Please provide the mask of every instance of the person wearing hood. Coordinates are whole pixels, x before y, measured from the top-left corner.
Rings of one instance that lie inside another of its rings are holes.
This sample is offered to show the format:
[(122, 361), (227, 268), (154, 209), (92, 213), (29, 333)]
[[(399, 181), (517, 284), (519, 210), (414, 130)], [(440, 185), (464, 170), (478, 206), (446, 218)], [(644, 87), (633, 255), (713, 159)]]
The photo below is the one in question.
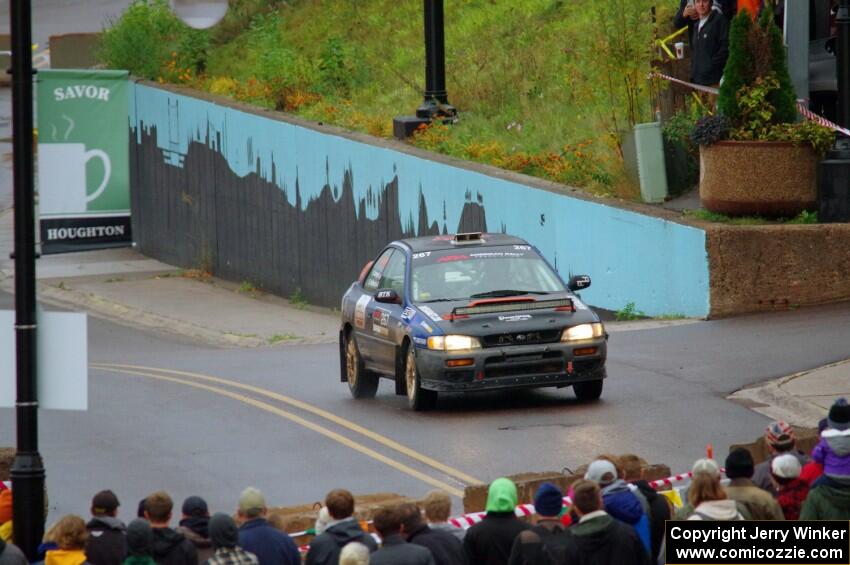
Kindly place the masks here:
[(514, 541), (519, 533), (530, 528), (530, 525), (516, 518), (515, 509), (517, 502), (517, 492), (515, 484), (508, 478), (498, 478), (489, 485), (486, 507), (486, 514), (482, 521), (469, 528), (464, 539), (464, 546), (469, 562), (476, 565), (507, 565)]
[[(845, 398), (840, 398), (831, 406), (827, 420), (827, 427), (821, 434), (821, 439), (812, 452), (812, 460), (823, 466), (823, 475), (836, 482), (850, 486), (850, 406)], [(813, 486), (819, 484), (815, 482)]]
[(780, 505), (771, 494), (755, 485), (751, 479), (754, 473), (754, 464), (752, 456), (748, 450), (743, 448), (736, 448), (729, 453), (725, 462), (725, 468), (726, 476), (731, 480), (725, 488), (728, 498), (738, 501), (747, 507), (753, 520), (784, 520), (784, 516)]
[(850, 520), (850, 406), (844, 398), (840, 398), (831, 406), (827, 420), (827, 428), (821, 433), (821, 439), (812, 454), (812, 461), (823, 464), (824, 474), (814, 482), (803, 504), (800, 515), (800, 520)]
[(45, 558), (45, 565), (81, 565), (88, 564), (84, 550), (88, 536), (85, 522), (81, 517), (71, 514), (63, 517), (52, 527), (52, 535), (58, 548), (47, 551)]
[(572, 542), (566, 546), (567, 556), (564, 562), (573, 565), (650, 565), (649, 555), (632, 527), (610, 516), (603, 508), (603, 497), (600, 487), (595, 481), (580, 480), (573, 483), (573, 510), (578, 518), (578, 523), (570, 528)]
[(126, 531), (127, 555), (122, 565), (156, 565), (152, 555), (154, 536), (153, 531), (150, 525), (145, 519), (137, 518), (130, 522)]
[(164, 491), (158, 491), (145, 498), (145, 517), (150, 523), (154, 536), (152, 556), (157, 565), (197, 565), (197, 551), (194, 544), (169, 526), (172, 516), (173, 502), (170, 496)]
[(621, 456), (620, 460), (623, 470), (623, 479), (645, 498), (649, 507), (649, 514), (648, 514), (650, 530), (651, 556), (653, 560), (657, 559), (660, 553), (661, 544), (665, 530), (665, 521), (672, 519), (672, 507), (668, 499), (656, 491), (643, 477), (643, 464), (638, 456), (631, 454)]
[(184, 500), (182, 507), (182, 518), (176, 531), (192, 542), (196, 547), (199, 565), (205, 562), (213, 553), (213, 548), (209, 536), (208, 527), (210, 519), (207, 503), (204, 499), (198, 496), (190, 496)]
[(0, 565), (28, 565), (28, 561), (22, 551), (15, 545), (0, 539)]
[(420, 508), (414, 503), (403, 503), (398, 507), (401, 517), (401, 533), (408, 543), (419, 545), (428, 549), (431, 553), (437, 565), (467, 565), (467, 558), (463, 547), (463, 543), (450, 533), (442, 530), (433, 529), (424, 521)]
[(508, 565), (558, 565), (566, 562), (566, 556), (567, 546), (572, 543), (572, 535), (561, 522), (560, 518), (563, 508), (563, 495), (559, 488), (551, 483), (543, 483), (536, 491), (534, 501), (534, 507), (537, 518), (535, 526), (520, 533), (514, 541)]
[(209, 536), (215, 553), (202, 565), (260, 565), (256, 555), (241, 548), (238, 544), (239, 533), (237, 525), (231, 516), (223, 513), (217, 513), (208, 521)]
[(643, 545), (647, 555), (651, 554), (652, 550), (649, 527), (649, 519), (638, 497), (623, 480), (618, 478), (618, 472), (615, 465), (611, 461), (604, 459), (599, 459), (594, 461), (589, 465), (584, 478), (598, 484), (601, 490), (604, 509), (610, 516), (632, 527)]
[(363, 531), (354, 516), (355, 502), (353, 495), (349, 491), (342, 489), (331, 490), (326, 496), (325, 505), (329, 519), (324, 526), (324, 530), (312, 540), (306, 558), (306, 565), (338, 565), (341, 549), (350, 542), (359, 542), (368, 547), (372, 553), (377, 550), (377, 545), (372, 536)]
[(94, 495), (91, 505), (92, 518), (86, 525), (89, 534), (85, 550), (88, 561), (94, 565), (120, 565), (124, 560), (127, 552), (125, 534), (126, 527), (122, 521), (117, 518), (117, 510), (120, 504), (114, 492), (110, 490), (103, 490)]

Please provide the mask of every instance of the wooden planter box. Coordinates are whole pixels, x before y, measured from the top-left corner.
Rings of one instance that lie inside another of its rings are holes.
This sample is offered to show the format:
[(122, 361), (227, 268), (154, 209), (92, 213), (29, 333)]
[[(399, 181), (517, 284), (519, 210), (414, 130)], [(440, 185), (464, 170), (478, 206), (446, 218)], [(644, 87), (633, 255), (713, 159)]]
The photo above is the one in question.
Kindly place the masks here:
[(793, 217), (803, 211), (816, 209), (817, 186), (816, 179), (817, 155), (809, 146), (792, 144), (788, 142), (722, 141), (710, 146), (700, 146), (700, 197), (703, 207), (710, 211), (734, 216), (753, 215), (768, 217)]

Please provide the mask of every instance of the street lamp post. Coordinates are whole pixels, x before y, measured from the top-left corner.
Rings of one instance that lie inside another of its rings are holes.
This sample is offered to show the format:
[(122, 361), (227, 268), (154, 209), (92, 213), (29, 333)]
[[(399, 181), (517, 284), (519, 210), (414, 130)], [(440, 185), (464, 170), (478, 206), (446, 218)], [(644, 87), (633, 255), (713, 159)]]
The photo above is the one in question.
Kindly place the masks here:
[(403, 116), (395, 118), (393, 122), (394, 136), (400, 139), (404, 139), (410, 136), (419, 126), (430, 123), (435, 120), (440, 120), (446, 123), (454, 123), (457, 119), (457, 110), (449, 104), (445, 84), (444, 0), (424, 0), (423, 12), (424, 16), (424, 31), (426, 58), (424, 102), (417, 108), (415, 116)]
[[(842, 134), (836, 134), (835, 142), (818, 168), (818, 190), (819, 222), (850, 222), (850, 138)], [(850, 128), (850, 53), (850, 0), (840, 0), (836, 20), (837, 31), (836, 50), (837, 86), (837, 123), (844, 128)]]
[(42, 542), (45, 514), (44, 493), (45, 471), (38, 447), (37, 340), (35, 274), (35, 249), (33, 123), (33, 80), (30, 0), (16, 0), (10, 3), (10, 24), (11, 34), (13, 138), (15, 305), (16, 365), (17, 393), (16, 403), (17, 447), (10, 474), (12, 479), (14, 540), (31, 562), (37, 561), (37, 547)]

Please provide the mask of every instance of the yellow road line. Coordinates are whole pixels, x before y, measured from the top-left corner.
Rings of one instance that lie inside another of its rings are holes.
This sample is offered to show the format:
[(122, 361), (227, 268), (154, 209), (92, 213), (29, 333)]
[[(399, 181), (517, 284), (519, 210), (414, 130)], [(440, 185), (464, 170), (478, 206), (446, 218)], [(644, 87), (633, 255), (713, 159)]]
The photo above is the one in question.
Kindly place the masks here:
[(151, 371), (174, 375), (190, 377), (226, 385), (250, 391), (263, 396), (274, 399), (318, 416), (366, 437), (400, 453), (453, 477), (468, 485), (479, 484), (483, 482), (475, 478), (373, 431), (329, 412), (302, 401), (258, 387), (217, 377), (197, 373), (133, 365), (98, 363), (92, 363), (91, 367), (106, 368), (118, 368)]
[(104, 370), (162, 380), (196, 388), (231, 398), (265, 411), (287, 419), (389, 466), (433, 486), (444, 490), (455, 496), (463, 498), (463, 491), (427, 475), (402, 463), (381, 454), (342, 435), (294, 414), (264, 402), (221, 388), (188, 380), (141, 371), (110, 367), (96, 367)]

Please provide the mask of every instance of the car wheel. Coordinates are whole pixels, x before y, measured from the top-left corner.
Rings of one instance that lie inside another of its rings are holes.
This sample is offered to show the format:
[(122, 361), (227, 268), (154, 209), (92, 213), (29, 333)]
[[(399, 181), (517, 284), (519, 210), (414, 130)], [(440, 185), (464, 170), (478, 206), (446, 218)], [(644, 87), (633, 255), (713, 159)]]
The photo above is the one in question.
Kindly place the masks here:
[(379, 377), (375, 374), (366, 370), (358, 349), (354, 336), (350, 334), (346, 337), (345, 359), (346, 361), (346, 376), (350, 392), (354, 398), (372, 398), (375, 396), (379, 382)]
[(427, 410), (433, 408), (436, 403), (438, 395), (437, 391), (426, 390), (421, 387), (421, 381), (416, 364), (414, 348), (410, 345), (407, 351), (405, 366), (405, 378), (408, 402), (409, 406), (414, 410), (419, 411)]
[(573, 385), (575, 394), (578, 400), (583, 401), (594, 401), (600, 398), (603, 388), (604, 381), (600, 379), (600, 380), (581, 382)]

